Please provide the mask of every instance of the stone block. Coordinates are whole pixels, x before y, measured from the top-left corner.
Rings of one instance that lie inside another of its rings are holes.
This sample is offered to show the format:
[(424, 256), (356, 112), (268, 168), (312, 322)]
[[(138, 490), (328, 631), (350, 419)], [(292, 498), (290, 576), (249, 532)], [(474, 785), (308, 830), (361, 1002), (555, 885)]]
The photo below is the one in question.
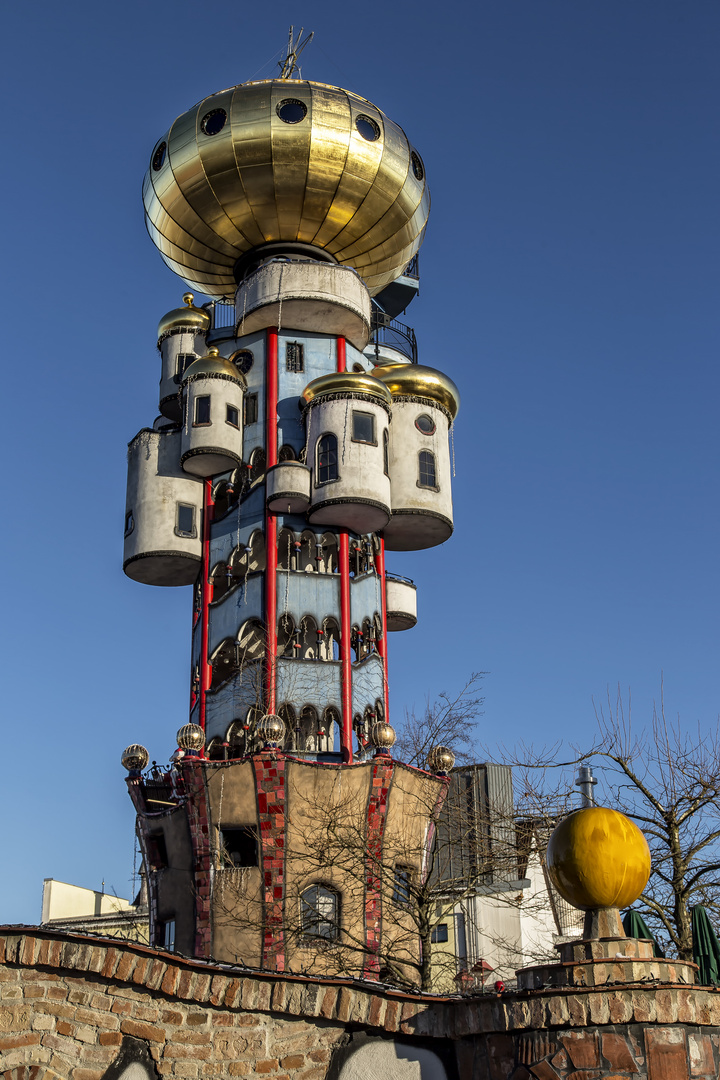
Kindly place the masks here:
[(599, 1040), (597, 1034), (589, 1032), (568, 1032), (560, 1036), (560, 1040), (571, 1062), (575, 1069), (594, 1069), (600, 1066)]
[(648, 1080), (689, 1080), (687, 1053), (685, 1043), (685, 1030), (681, 1027), (645, 1028), (644, 1035), (648, 1072)]
[(601, 1047), (602, 1055), (610, 1068), (616, 1071), (634, 1074), (640, 1072), (628, 1042), (622, 1035), (614, 1032), (606, 1032), (601, 1035)]

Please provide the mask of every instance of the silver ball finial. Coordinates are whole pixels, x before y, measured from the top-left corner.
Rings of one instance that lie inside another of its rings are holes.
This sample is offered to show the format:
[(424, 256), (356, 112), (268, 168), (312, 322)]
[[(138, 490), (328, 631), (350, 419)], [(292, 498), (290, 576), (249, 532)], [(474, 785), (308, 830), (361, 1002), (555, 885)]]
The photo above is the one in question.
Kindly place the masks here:
[(201, 751), (205, 744), (205, 734), (203, 730), (199, 725), (193, 724), (186, 724), (177, 731), (177, 743), (178, 747), (184, 750), (197, 752)]
[(280, 717), (274, 714), (266, 714), (261, 717), (256, 726), (255, 733), (256, 736), (264, 746), (276, 748), (284, 743), (285, 729), (285, 723)]

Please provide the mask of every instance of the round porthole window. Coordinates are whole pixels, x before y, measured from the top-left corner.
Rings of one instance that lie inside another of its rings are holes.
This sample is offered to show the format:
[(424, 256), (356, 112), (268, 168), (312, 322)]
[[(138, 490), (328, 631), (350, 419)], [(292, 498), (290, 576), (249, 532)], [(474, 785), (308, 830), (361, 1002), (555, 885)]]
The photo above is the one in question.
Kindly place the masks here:
[(379, 126), (376, 121), (364, 114), (360, 114), (356, 118), (355, 124), (356, 128), (362, 137), (368, 141), (377, 141), (380, 137), (381, 132)]
[(252, 351), (245, 349), (237, 352), (230, 358), (232, 363), (237, 367), (239, 371), (246, 375), (253, 365), (254, 359)]
[(161, 142), (153, 154), (152, 163), (152, 167), (154, 171), (160, 171), (165, 160), (167, 145), (165, 142)]
[(277, 114), (282, 121), (289, 124), (295, 124), (301, 122), (307, 114), (307, 107), (303, 102), (296, 99), (286, 99), (279, 103), (276, 109)]
[(205, 115), (201, 122), (201, 129), (206, 135), (211, 136), (218, 134), (225, 125), (228, 117), (224, 109), (214, 109)]
[(430, 416), (426, 414), (420, 414), (415, 421), (415, 426), (425, 435), (431, 435), (435, 433), (436, 425)]
[(424, 169), (422, 161), (418, 154), (414, 150), (411, 153), (411, 161), (413, 173), (418, 181), (424, 180)]

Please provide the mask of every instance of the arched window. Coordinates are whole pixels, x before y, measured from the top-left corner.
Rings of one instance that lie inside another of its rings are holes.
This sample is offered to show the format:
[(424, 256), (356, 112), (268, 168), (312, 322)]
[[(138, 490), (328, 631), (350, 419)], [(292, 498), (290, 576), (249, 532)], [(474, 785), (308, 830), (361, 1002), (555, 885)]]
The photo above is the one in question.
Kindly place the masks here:
[(418, 456), (419, 468), (418, 483), (418, 487), (437, 489), (435, 454), (427, 450), (421, 450)]
[(328, 617), (323, 624), (323, 633), (320, 654), (320, 658), (325, 661), (340, 660), (340, 634), (337, 620)]
[(257, 448), (252, 453), (250, 460), (249, 476), (251, 484), (264, 475), (266, 467), (266, 458), (264, 450)]
[(312, 706), (307, 705), (303, 707), (300, 716), (300, 733), (298, 749), (301, 751), (308, 751), (310, 752), (318, 750), (321, 737), (319, 729), (319, 719), (316, 709)]
[(213, 515), (215, 521), (224, 516), (231, 510), (237, 508), (240, 495), (241, 479), (236, 475), (237, 469), (230, 479), (220, 481), (215, 487), (213, 494), (214, 508)]
[(324, 885), (317, 884), (309, 887), (301, 895), (301, 927), (303, 936), (330, 941), (337, 940), (340, 934), (339, 919), (339, 896), (336, 891)]
[(249, 723), (240, 719), (235, 719), (229, 728), (226, 737), (226, 741), (228, 744), (228, 759), (234, 759), (244, 756), (248, 752), (249, 740)]
[(212, 587), (212, 602), (216, 603), (223, 599), (234, 583), (231, 565), (220, 562), (211, 572)]
[(340, 715), (337, 709), (333, 707), (327, 707), (323, 714), (322, 724), (325, 734), (325, 750), (332, 751), (335, 745), (335, 734), (340, 728)]
[(225, 750), (222, 739), (218, 736), (214, 736), (210, 741), (206, 749), (206, 757), (210, 760), (223, 760), (225, 757)]
[(286, 528), (282, 528), (278, 536), (278, 569), (287, 571), (294, 568), (293, 563), (295, 559), (295, 536), (293, 530)]
[(278, 657), (293, 658), (295, 654), (295, 627), (293, 618), (289, 613), (285, 613), (279, 618), (278, 627), (277, 653)]
[(265, 634), (263, 624), (258, 620), (249, 620), (240, 629), (237, 642), (241, 665), (262, 659), (265, 652)]
[(333, 434), (327, 433), (318, 440), (317, 449), (317, 484), (323, 484), (339, 479), (338, 464), (338, 446), (337, 437)]
[(210, 689), (214, 691), (217, 689), (237, 672), (240, 666), (240, 659), (236, 641), (232, 639), (226, 639), (220, 645), (211, 659), (212, 676)]
[(317, 545), (320, 539), (314, 532), (307, 530), (301, 534), (300, 541), (301, 546), (298, 555), (298, 561), (297, 570), (306, 573), (315, 572), (318, 564), (318, 550)]
[(322, 556), (322, 561), (318, 563), (318, 568), (320, 572), (331, 573), (338, 573), (338, 541), (336, 536), (331, 533), (326, 533), (319, 537), (320, 545), (320, 552)]
[(288, 444), (284, 444), (280, 449), (278, 453), (278, 462), (280, 463), (290, 461), (295, 461), (297, 456), (293, 447)]
[(383, 431), (383, 453), (384, 473), (389, 476), (389, 432), (386, 427)]
[(318, 659), (319, 646), (318, 645), (319, 639), (317, 623), (312, 616), (304, 616), (296, 630), (296, 637), (301, 648), (295, 650), (299, 659), (306, 660), (314, 660)]

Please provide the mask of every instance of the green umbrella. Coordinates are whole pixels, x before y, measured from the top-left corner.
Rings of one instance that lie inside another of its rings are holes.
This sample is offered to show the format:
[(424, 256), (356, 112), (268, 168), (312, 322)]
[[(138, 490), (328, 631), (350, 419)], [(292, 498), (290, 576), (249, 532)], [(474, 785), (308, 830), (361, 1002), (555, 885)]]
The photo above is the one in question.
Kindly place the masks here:
[(693, 960), (698, 966), (698, 980), (701, 986), (720, 985), (720, 943), (708, 917), (706, 909), (701, 905), (696, 905), (691, 911), (693, 950)]
[(653, 956), (659, 958), (664, 958), (656, 940), (642, 917), (638, 912), (631, 908), (625, 914), (622, 921), (623, 928), (627, 937), (643, 940), (651, 940), (653, 947)]

